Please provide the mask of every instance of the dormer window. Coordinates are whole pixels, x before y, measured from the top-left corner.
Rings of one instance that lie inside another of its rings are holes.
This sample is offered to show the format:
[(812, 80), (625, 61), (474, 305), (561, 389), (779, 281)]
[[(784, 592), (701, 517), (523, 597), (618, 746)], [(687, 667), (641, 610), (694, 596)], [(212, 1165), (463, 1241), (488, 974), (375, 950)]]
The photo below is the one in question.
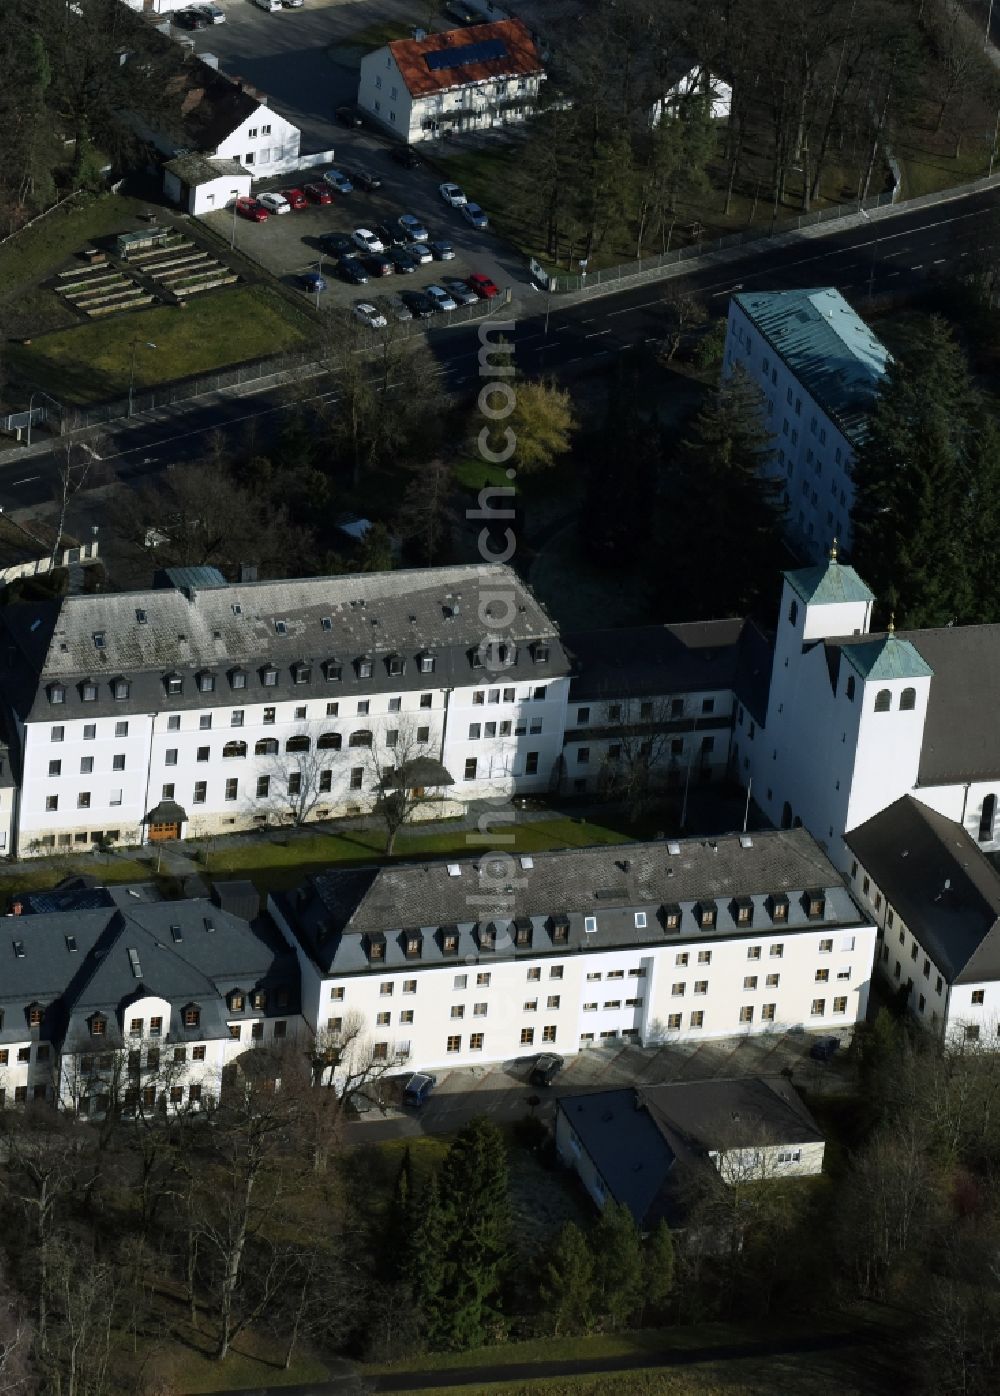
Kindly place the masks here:
[(481, 951), (493, 951), (496, 947), (496, 927), (494, 922), (485, 923), (480, 925), (478, 931), (478, 942)]
[(279, 635), (287, 635), (287, 624), (285, 620), (281, 619), (276, 619), (274, 623), (275, 632)]
[(197, 682), (198, 690), (203, 693), (209, 693), (215, 690), (215, 675), (207, 671), (203, 671), (197, 675)]
[(820, 889), (809, 889), (804, 893), (803, 900), (805, 910), (809, 919), (822, 919), (825, 915), (826, 898), (824, 892)]
[(32, 1003), (28, 1008), (28, 1021), (29, 1027), (36, 1028), (41, 1026), (43, 1015), (43, 1010), (40, 1004)]
[(405, 663), (402, 656), (394, 654), (389, 656), (386, 661), (388, 674), (392, 677), (401, 677), (405, 671)]
[(107, 1019), (102, 1013), (94, 1013), (88, 1021), (89, 1030), (92, 1037), (102, 1037), (106, 1035), (106, 1031)]
[(311, 665), (304, 662), (298, 662), (292, 666), (293, 683), (298, 684), (308, 683), (311, 679)]
[(325, 662), (324, 669), (326, 680), (330, 682), (338, 682), (342, 680), (343, 666), (337, 659), (330, 659)]
[(261, 678), (264, 687), (275, 687), (278, 683), (278, 671), (276, 667), (272, 665), (265, 665), (261, 671)]
[(717, 904), (713, 901), (703, 901), (698, 903), (695, 909), (698, 925), (702, 930), (715, 929), (717, 922)]
[(61, 684), (56, 683), (49, 686), (48, 696), (51, 704), (65, 704), (66, 688)]
[(116, 701), (123, 701), (129, 699), (131, 686), (130, 681), (122, 677), (114, 679), (112, 686), (113, 696)]
[(367, 957), (370, 963), (384, 962), (386, 945), (384, 933), (378, 932), (368, 932), (364, 938)]
[(469, 652), (470, 667), (475, 670), (485, 668), (484, 661), (480, 646)]
[(244, 690), (247, 686), (247, 672), (242, 669), (236, 669), (230, 672), (230, 678), (231, 688), (235, 690)]
[(419, 668), (421, 673), (432, 673), (435, 669), (435, 655), (428, 653), (424, 653), (419, 656)]
[(367, 679), (372, 678), (373, 668), (373, 664), (371, 658), (367, 657), (359, 657), (356, 661), (356, 670), (358, 678)]
[(570, 925), (568, 916), (561, 914), (551, 917), (551, 931), (553, 943), (558, 944), (564, 944), (568, 943)]
[(332, 631), (333, 627), (332, 617), (328, 616), (323, 616), (321, 619), (321, 626), (324, 631)]
[(440, 927), (442, 953), (449, 956), (457, 955), (459, 946), (459, 934), (457, 925), (449, 925)]
[(753, 924), (753, 900), (749, 897), (743, 896), (734, 898), (732, 905), (732, 917), (738, 927), (747, 927)]
[(404, 933), (404, 952), (407, 959), (419, 959), (422, 955), (422, 943), (423, 939), (422, 932), (418, 930), (411, 930)]
[(789, 898), (783, 894), (773, 894), (768, 901), (768, 909), (772, 922), (782, 924), (787, 923), (789, 911)]
[(526, 917), (519, 917), (514, 920), (514, 933), (515, 946), (521, 948), (530, 947), (532, 943), (533, 927), (531, 919)]
[(165, 685), (165, 689), (168, 696), (177, 696), (181, 694), (183, 690), (183, 679), (179, 674), (173, 673), (166, 676), (164, 681)]
[(675, 932), (679, 931), (681, 922), (681, 907), (677, 904), (664, 904), (662, 911), (663, 924), (666, 931), (671, 932)]
[(186, 1029), (197, 1029), (200, 1025), (200, 1009), (197, 1005), (189, 1004), (182, 1011), (182, 1020), (183, 1024)]
[(229, 995), (227, 1000), (229, 1009), (231, 1013), (239, 1013), (244, 1011), (245, 1003), (245, 996), (240, 990), (232, 990)]
[(532, 655), (535, 663), (543, 663), (549, 661), (550, 652), (550, 648), (547, 643), (539, 641), (534, 643), (532, 647)]
[(96, 702), (98, 694), (97, 684), (90, 680), (84, 680), (80, 686), (81, 698), (83, 702)]

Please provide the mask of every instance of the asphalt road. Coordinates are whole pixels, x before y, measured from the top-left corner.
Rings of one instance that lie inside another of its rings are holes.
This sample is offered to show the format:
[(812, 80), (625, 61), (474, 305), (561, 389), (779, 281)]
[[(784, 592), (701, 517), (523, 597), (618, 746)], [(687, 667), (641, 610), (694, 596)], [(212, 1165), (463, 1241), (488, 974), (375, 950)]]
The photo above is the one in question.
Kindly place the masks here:
[[(807, 238), (791, 247), (753, 246), (737, 259), (699, 268), (684, 277), (654, 283), (563, 308), (554, 298), (546, 327), (544, 294), (519, 284), (507, 337), (513, 342), (520, 367), (528, 374), (540, 371), (569, 378), (600, 366), (601, 360), (629, 346), (661, 338), (663, 331), (661, 302), (665, 291), (690, 290), (720, 312), (734, 288), (781, 289), (834, 284), (863, 314), (870, 295), (908, 291), (969, 265), (976, 252), (995, 240), (1000, 193), (986, 191), (826, 235)], [(303, 400), (301, 384), (292, 389), (276, 389), (179, 405), (166, 420), (161, 414), (105, 432), (100, 454), (122, 481), (136, 481), (173, 463), (197, 458), (204, 451), (208, 434), (217, 430), (237, 438), (252, 429), (259, 450), (294, 402)], [(0, 464), (0, 508), (14, 509), (51, 500), (58, 461), (52, 453)], [(475, 325), (431, 330), (429, 338), (440, 371), (454, 388), (471, 388), (478, 378), (479, 335)], [(316, 378), (306, 385), (305, 401), (336, 401), (337, 389), (328, 379)]]

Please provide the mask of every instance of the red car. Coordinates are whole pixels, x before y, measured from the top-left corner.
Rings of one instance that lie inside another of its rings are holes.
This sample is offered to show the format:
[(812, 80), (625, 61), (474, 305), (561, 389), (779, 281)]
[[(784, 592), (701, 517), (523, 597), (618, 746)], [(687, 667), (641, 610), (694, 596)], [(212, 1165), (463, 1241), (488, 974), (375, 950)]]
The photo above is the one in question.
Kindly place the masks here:
[(268, 215), (267, 211), (261, 207), (255, 198), (247, 196), (241, 196), (235, 200), (235, 209), (240, 216), (255, 222), (267, 221)]
[(291, 188), (280, 191), (283, 196), (288, 202), (292, 210), (305, 209), (308, 205), (308, 201), (305, 194), (302, 189), (296, 188)]
[(468, 284), (480, 298), (491, 299), (499, 294), (499, 289), (491, 278), (483, 274), (476, 273), (469, 276)]
[(303, 192), (312, 202), (322, 205), (329, 205), (332, 201), (332, 194), (329, 189), (314, 183), (303, 185)]

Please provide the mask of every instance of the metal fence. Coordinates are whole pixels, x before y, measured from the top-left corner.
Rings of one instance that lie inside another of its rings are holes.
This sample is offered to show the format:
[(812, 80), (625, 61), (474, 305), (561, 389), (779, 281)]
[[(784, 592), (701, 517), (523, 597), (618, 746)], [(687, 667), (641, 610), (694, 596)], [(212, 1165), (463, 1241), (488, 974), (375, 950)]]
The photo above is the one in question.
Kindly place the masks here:
[[(67, 432), (84, 431), (93, 427), (129, 418), (213, 393), (249, 385), (258, 389), (298, 382), (326, 371), (330, 366), (315, 358), (315, 353), (301, 352), (252, 361), (215, 372), (177, 381), (150, 390), (134, 391), (131, 400), (124, 398), (87, 408), (65, 409), (63, 430)], [(449, 326), (487, 318), (509, 304), (512, 298), (511, 288), (505, 288), (491, 300), (468, 305), (433, 320), (399, 322), (394, 328), (401, 338), (415, 338), (429, 329), (445, 332)], [(358, 347), (361, 352), (376, 351), (384, 341), (384, 332), (358, 329)]]
[(691, 259), (738, 247), (857, 214), (862, 210), (870, 211), (893, 203), (893, 192), (887, 191), (860, 204), (843, 205), (817, 210), (771, 226), (761, 225), (760, 229), (748, 229), (707, 242), (700, 241), (654, 256), (582, 274), (556, 274), (549, 279), (549, 290), (554, 293), (578, 291), (626, 279), (648, 276)]

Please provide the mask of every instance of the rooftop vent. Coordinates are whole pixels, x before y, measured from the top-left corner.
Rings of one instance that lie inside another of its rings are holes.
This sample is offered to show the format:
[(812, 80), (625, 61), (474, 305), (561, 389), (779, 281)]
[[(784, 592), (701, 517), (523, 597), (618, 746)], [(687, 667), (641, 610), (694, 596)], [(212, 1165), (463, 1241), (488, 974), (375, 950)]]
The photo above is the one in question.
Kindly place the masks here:
[(748, 835), (745, 834), (740, 836), (739, 841), (741, 848), (748, 849), (753, 847), (753, 839)]
[(65, 941), (67, 952), (73, 953), (77, 952), (78, 947), (75, 935), (65, 935)]
[(447, 872), (450, 877), (459, 877), (461, 874), (461, 868), (459, 864), (455, 863), (449, 863), (447, 866)]
[(533, 858), (529, 855), (522, 855), (520, 859), (520, 865), (523, 870), (529, 870), (534, 867)]
[(25, 958), (24, 942), (20, 940), (13, 940), (13, 951), (16, 958)]
[(213, 933), (215, 930), (214, 922), (211, 918), (205, 917), (203, 921), (204, 928), (207, 933)]
[(680, 845), (678, 841), (674, 840), (670, 840), (667, 844), (667, 849), (669, 855), (676, 856), (680, 854)]

